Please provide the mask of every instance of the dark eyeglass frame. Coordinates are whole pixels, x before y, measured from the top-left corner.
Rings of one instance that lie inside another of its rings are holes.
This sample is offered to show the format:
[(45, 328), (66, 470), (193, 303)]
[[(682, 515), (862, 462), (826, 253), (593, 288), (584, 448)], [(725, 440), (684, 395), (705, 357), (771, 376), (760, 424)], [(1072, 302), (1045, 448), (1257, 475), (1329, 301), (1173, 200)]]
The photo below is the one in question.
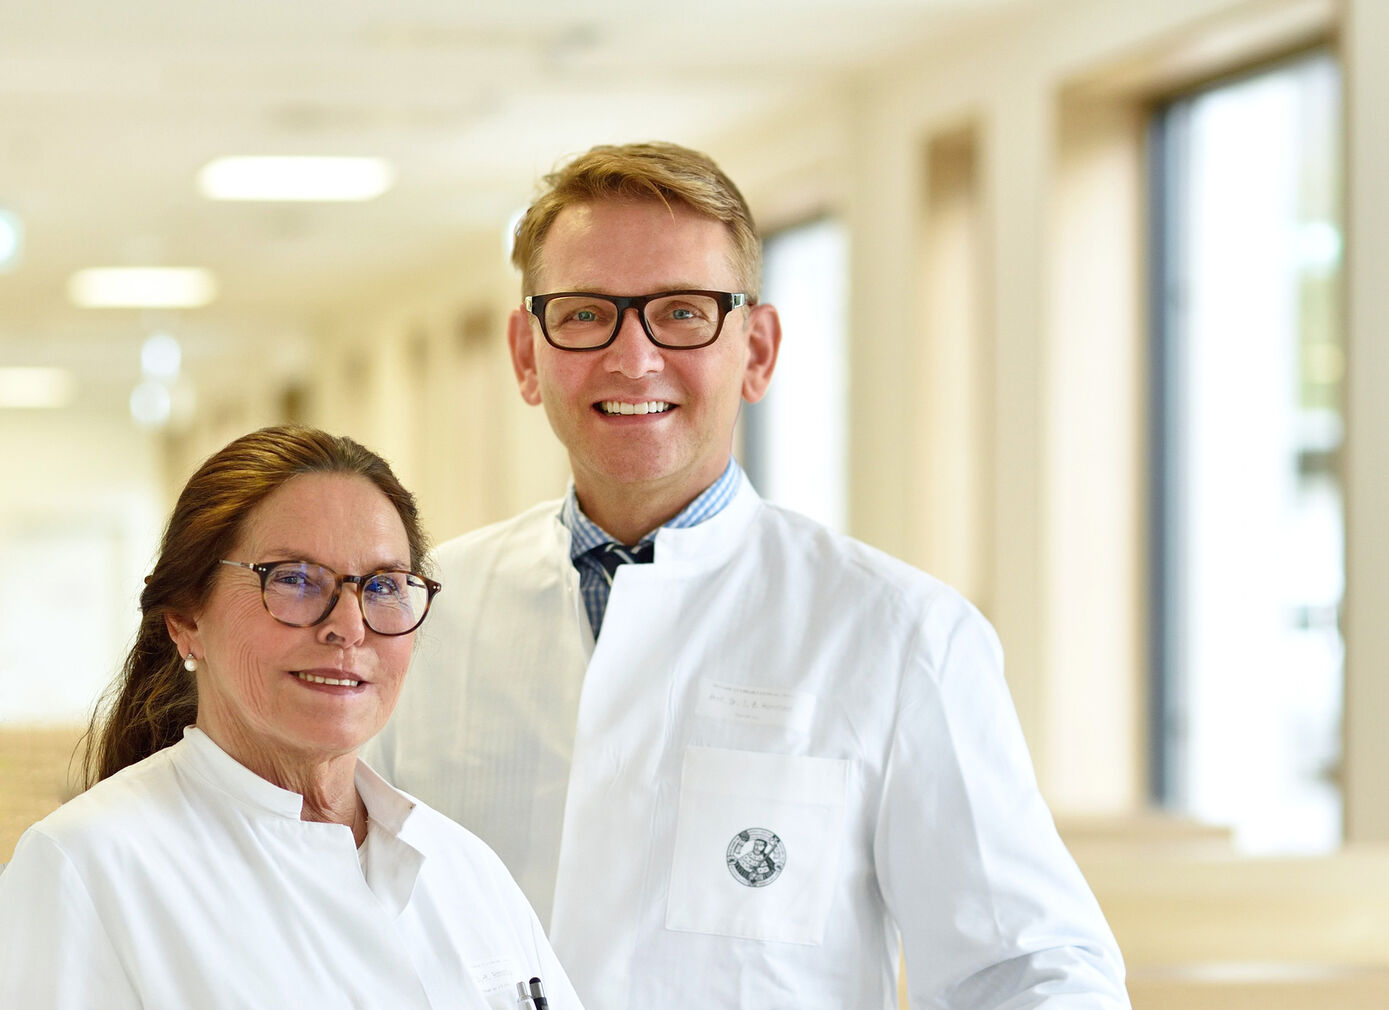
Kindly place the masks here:
[[(278, 622), (288, 626), (300, 628), (317, 626), (327, 619), (339, 601), (343, 584), (348, 582), (359, 586), (356, 596), (365, 626), (374, 633), (386, 637), (395, 637), (413, 632), (422, 624), (429, 611), (434, 597), (442, 588), (441, 584), (417, 573), (394, 569), (380, 569), (361, 575), (348, 575), (340, 574), (324, 565), (299, 559), (288, 559), (257, 563), (250, 563), (221, 559), (219, 564), (247, 569), (257, 574), (260, 578), (262, 603), (269, 615)], [(306, 623), (296, 623), (284, 620), (272, 613), (266, 596), (268, 575), (279, 566), (288, 564), (301, 564), (314, 566), (332, 574), (335, 581), (334, 590), (322, 614), (313, 621)], [(365, 601), (360, 586), (375, 576), (394, 573), (407, 575), (420, 580), (427, 588), (427, 598), (418, 620), (410, 628), (399, 631), (380, 631), (373, 626), (365, 608)]]
[[(627, 309), (635, 309), (646, 337), (656, 346), (668, 350), (694, 350), (709, 346), (719, 338), (727, 315), (735, 309), (755, 304), (743, 292), (728, 292), (698, 289), (680, 289), (636, 296), (618, 296), (586, 291), (565, 291), (526, 296), (523, 300), (524, 308), (536, 318), (547, 343), (559, 350), (582, 352), (601, 350), (611, 345), (620, 331)], [(719, 311), (718, 321), (712, 336), (706, 341), (696, 344), (666, 344), (655, 336), (646, 317), (646, 306), (653, 301), (680, 295), (699, 295), (714, 298)], [(547, 303), (558, 298), (577, 296), (601, 300), (613, 304), (616, 309), (614, 328), (607, 340), (600, 344), (578, 347), (559, 344), (550, 335), (543, 315)]]

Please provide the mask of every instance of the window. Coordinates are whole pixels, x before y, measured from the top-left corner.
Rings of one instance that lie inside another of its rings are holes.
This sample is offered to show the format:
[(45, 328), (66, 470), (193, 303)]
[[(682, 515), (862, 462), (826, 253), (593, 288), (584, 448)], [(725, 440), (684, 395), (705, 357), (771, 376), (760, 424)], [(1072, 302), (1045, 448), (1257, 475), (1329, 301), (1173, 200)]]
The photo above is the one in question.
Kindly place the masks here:
[(840, 532), (845, 526), (847, 359), (846, 335), (847, 239), (839, 222), (824, 219), (776, 233), (765, 241), (762, 301), (776, 305), (782, 323), (783, 339), (771, 387), (761, 403), (744, 407), (743, 462), (753, 483), (765, 498), (803, 513)]
[(1338, 67), (1330, 55), (1318, 52), (1183, 97), (1160, 110), (1154, 125), (1155, 258), (1154, 655), (1156, 702), (1154, 787), (1159, 799), (1177, 810), (1234, 828), (1237, 846), (1248, 852), (1311, 852), (1335, 847), (1341, 839), (1341, 797), (1335, 774), (1340, 755), (1343, 671), (1339, 615), (1344, 583), (1344, 525), (1339, 461), (1343, 439), (1341, 277), (1341, 99)]

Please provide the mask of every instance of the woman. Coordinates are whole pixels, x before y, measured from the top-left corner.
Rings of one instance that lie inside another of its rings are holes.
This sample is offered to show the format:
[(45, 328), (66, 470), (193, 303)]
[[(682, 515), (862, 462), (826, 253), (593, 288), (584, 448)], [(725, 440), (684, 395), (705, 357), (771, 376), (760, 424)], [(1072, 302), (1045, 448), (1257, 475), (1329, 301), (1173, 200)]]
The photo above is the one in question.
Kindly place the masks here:
[(579, 1006), (529, 906), (495, 855), (470, 833), (386, 783), (356, 757), (358, 748), (381, 728), (395, 704), (417, 629), (440, 586), (419, 574), (427, 551), (414, 502), (384, 461), (353, 441), (302, 428), (265, 428), (232, 443), (201, 466), (180, 495), (141, 599), (143, 619), (105, 722), (94, 718), (86, 765), (94, 786), (25, 833), (0, 881), (0, 1006), (17, 1008), (516, 1007), (517, 981), (541, 976), (556, 1008)]

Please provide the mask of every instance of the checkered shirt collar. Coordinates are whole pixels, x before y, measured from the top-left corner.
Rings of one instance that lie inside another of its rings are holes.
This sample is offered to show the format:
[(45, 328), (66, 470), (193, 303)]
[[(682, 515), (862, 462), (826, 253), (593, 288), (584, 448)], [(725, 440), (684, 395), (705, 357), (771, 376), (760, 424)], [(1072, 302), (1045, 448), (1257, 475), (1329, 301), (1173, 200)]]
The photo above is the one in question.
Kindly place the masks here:
[[(740, 485), (743, 472), (735, 460), (731, 458), (720, 477), (685, 507), (680, 513), (663, 525), (672, 528), (686, 528), (696, 526), (721, 512), (734, 497)], [(572, 479), (561, 507), (560, 520), (571, 533), (571, 560), (604, 543), (614, 542), (615, 538), (605, 532), (584, 513), (578, 503)], [(653, 540), (656, 531), (652, 530), (640, 542)]]

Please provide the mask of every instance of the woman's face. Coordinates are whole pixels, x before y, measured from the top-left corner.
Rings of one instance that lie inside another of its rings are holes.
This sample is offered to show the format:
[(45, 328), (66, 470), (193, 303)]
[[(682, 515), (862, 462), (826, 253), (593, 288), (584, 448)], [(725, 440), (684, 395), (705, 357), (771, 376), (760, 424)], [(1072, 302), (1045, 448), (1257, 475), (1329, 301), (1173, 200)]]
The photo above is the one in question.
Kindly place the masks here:
[[(413, 634), (390, 637), (377, 634), (365, 626), (355, 585), (345, 584), (329, 617), (313, 627), (294, 628), (274, 620), (262, 604), (260, 576), (248, 569), (219, 565), (206, 606), (191, 621), (177, 620), (170, 626), (185, 655), (191, 650), (198, 659), (198, 725), (230, 753), (249, 764), (314, 761), (352, 753), (383, 726), (394, 707), (411, 653)], [(365, 477), (346, 474), (305, 474), (293, 478), (266, 498), (249, 517), (239, 541), (228, 553), (227, 560), (254, 563), (304, 559), (346, 574), (360, 575), (383, 569), (410, 570), (409, 546), (403, 523), (390, 501)]]

